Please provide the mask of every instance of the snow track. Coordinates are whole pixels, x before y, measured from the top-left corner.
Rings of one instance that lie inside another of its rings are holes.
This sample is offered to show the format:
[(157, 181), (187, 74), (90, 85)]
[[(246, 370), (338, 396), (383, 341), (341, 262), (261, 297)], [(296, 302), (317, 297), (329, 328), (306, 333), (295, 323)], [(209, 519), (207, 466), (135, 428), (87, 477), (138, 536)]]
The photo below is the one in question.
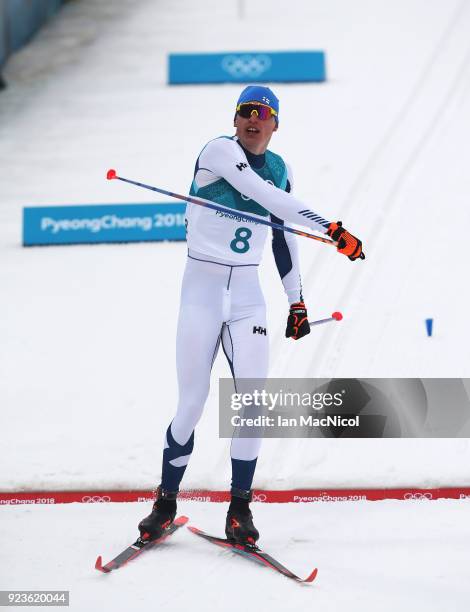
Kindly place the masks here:
[[(108, 559), (136, 537), (136, 526), (149, 507), (144, 504), (72, 504), (64, 506), (2, 507), (0, 563), (2, 568), (0, 583), (1, 589), (70, 589), (70, 611), (81, 611), (99, 608), (117, 611), (144, 610), (157, 606), (162, 611), (193, 609), (199, 611), (215, 608), (230, 612), (239, 610), (241, 602), (248, 601), (253, 609), (272, 610), (318, 609), (327, 612), (343, 609), (365, 612), (407, 610), (418, 612), (464, 611), (469, 595), (467, 566), (470, 531), (468, 520), (468, 502), (443, 500), (434, 502), (363, 502), (328, 504), (253, 504), (253, 512), (261, 531), (261, 545), (301, 575), (317, 564), (320, 571), (313, 585), (299, 585), (261, 566), (204, 542), (183, 528), (157, 549), (150, 550), (115, 573), (104, 575), (93, 569), (97, 553)], [(190, 517), (191, 524), (215, 533), (222, 533), (226, 505), (182, 502), (179, 510)]]
[[(384, 125), (384, 131), (348, 190), (338, 214), (346, 226), (360, 235), (361, 225), (367, 223), (363, 240), (368, 258), (363, 265), (335, 261), (331, 256), (316, 256), (304, 272), (303, 281), (307, 293), (312, 286), (327, 288), (329, 300), (345, 312), (345, 324), (319, 330), (320, 341), (313, 344), (313, 353), (300, 374), (307, 376), (363, 376), (364, 370), (371, 376), (466, 376), (467, 364), (460, 351), (450, 348), (457, 341), (455, 329), (448, 329), (449, 321), (440, 321), (449, 337), (430, 343), (422, 332), (426, 315), (433, 316), (433, 307), (442, 312), (438, 297), (452, 267), (460, 277), (464, 272), (464, 251), (461, 258), (456, 257), (457, 246), (452, 229), (455, 218), (470, 220), (469, 210), (463, 210), (459, 192), (449, 191), (445, 200), (430, 196), (430, 180), (445, 179), (453, 162), (440, 151), (441, 142), (450, 136), (455, 124), (466, 125), (470, 107), (468, 96), (462, 97), (470, 82), (470, 47), (468, 35), (470, 28), (470, 5), (461, 1), (443, 24), (443, 32), (431, 49), (429, 58), (417, 74), (409, 93), (403, 91), (405, 98)], [(275, 375), (288, 376), (298, 346), (289, 346), (281, 352), (282, 338), (278, 338), (277, 348), (283, 359), (275, 364)], [(462, 135), (455, 144), (455, 159), (470, 156), (470, 148), (464, 128)], [(454, 296), (470, 306), (469, 292), (455, 287)], [(466, 189), (465, 177), (460, 175), (459, 189)], [(469, 334), (466, 325), (459, 330), (468, 338)]]

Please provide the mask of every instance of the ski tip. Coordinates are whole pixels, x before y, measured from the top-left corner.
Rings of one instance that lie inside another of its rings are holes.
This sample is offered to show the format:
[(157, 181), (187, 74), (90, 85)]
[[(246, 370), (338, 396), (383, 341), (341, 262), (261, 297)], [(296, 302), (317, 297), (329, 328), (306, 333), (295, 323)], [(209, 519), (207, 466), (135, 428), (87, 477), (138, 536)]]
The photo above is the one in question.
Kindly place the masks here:
[(102, 555), (98, 556), (96, 561), (95, 564), (95, 569), (104, 573), (107, 573), (102, 564)]
[(187, 526), (187, 527), (192, 533), (197, 534), (201, 533), (201, 530), (193, 526)]
[(186, 516), (179, 516), (174, 522), (174, 524), (179, 525), (181, 526), (186, 524), (189, 520), (190, 519)]
[(107, 175), (106, 175), (108, 180), (111, 180), (116, 178), (117, 174), (116, 175), (116, 170), (112, 169), (110, 169), (107, 171)]
[(343, 318), (343, 316), (341, 312), (337, 311), (332, 313), (332, 318), (338, 321), (342, 320)]
[(308, 583), (310, 583), (314, 581), (318, 573), (318, 569), (316, 567), (312, 572), (303, 582)]

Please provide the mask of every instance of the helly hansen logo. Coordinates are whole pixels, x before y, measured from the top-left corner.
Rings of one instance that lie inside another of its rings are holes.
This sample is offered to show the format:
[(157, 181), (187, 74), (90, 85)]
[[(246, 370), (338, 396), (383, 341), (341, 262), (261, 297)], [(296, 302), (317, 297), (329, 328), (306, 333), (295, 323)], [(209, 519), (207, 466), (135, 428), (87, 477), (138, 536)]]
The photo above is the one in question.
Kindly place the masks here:
[(253, 334), (257, 334), (256, 333), (267, 336), (266, 328), (265, 328), (258, 326), (253, 326)]
[(236, 165), (236, 166), (240, 172), (241, 171), (249, 166), (246, 163), (242, 162), (241, 162), (237, 164)]

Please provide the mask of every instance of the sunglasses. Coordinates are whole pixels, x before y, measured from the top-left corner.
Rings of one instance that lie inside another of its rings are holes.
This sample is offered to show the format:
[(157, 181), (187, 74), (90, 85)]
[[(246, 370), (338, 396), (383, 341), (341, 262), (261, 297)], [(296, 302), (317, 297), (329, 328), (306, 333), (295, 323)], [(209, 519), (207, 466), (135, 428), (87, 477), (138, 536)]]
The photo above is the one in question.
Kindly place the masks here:
[(239, 115), (244, 118), (249, 119), (254, 112), (258, 118), (263, 121), (277, 115), (276, 111), (270, 107), (259, 103), (244, 103), (237, 106), (236, 110)]

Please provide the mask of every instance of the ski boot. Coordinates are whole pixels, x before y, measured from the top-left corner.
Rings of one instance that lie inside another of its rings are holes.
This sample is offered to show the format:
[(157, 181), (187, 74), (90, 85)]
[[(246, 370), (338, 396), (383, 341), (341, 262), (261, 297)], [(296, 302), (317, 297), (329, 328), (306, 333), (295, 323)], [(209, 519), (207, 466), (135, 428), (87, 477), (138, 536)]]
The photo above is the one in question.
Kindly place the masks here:
[(156, 491), (156, 501), (154, 502), (151, 514), (145, 518), (139, 523), (138, 528), (140, 532), (142, 540), (154, 540), (160, 538), (163, 534), (165, 530), (173, 521), (176, 515), (176, 502), (177, 492), (171, 492), (165, 491), (159, 486)]
[(227, 539), (231, 542), (244, 545), (254, 546), (259, 537), (259, 533), (253, 523), (253, 519), (252, 514), (249, 508), (249, 504), (252, 499), (252, 492), (232, 488), (231, 493), (231, 502), (227, 514), (225, 531)]

